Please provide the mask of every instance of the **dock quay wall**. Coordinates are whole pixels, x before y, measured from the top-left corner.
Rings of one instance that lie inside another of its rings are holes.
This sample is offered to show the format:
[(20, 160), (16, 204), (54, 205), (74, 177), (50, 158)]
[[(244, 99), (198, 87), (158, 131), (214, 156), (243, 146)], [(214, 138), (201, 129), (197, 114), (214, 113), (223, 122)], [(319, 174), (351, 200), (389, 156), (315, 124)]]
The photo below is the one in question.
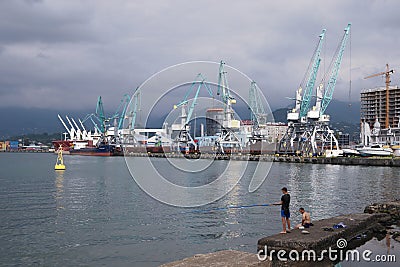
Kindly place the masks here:
[(178, 153), (130, 153), (125, 156), (142, 157), (181, 158), (195, 159), (197, 158), (221, 160), (232, 160), (255, 161), (267, 161), (293, 163), (327, 164), (340, 165), (353, 165), (376, 166), (385, 166), (400, 167), (400, 158), (392, 157), (333, 157), (329, 158), (325, 157), (309, 157), (287, 156), (263, 155), (235, 154), (229, 155), (208, 153), (183, 155)]

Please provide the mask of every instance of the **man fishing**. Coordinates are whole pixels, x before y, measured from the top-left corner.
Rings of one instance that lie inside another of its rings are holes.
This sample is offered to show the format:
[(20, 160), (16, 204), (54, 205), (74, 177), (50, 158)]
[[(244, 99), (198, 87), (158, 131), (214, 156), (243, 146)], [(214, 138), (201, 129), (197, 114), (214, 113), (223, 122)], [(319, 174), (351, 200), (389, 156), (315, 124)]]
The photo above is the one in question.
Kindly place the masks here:
[[(284, 187), (281, 189), (283, 194), (281, 198), (281, 201), (277, 203), (272, 204), (275, 205), (281, 205), (281, 215), (283, 230), (283, 231), (279, 233), (284, 234), (289, 233), (291, 232), (290, 219), (290, 213), (289, 209), (290, 201), (290, 196), (286, 187)], [(286, 231), (286, 223), (288, 228)]]

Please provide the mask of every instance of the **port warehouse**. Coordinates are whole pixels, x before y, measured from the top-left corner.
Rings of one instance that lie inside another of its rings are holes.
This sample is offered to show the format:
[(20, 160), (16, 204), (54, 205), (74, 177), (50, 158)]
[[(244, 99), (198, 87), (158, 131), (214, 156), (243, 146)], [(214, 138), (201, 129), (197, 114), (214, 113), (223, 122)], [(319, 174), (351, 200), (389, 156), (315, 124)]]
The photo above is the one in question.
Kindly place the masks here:
[(17, 141), (6, 141), (4, 142), (0, 142), (0, 151), (15, 151), (19, 149), (20, 149), (19, 144), (19, 142)]

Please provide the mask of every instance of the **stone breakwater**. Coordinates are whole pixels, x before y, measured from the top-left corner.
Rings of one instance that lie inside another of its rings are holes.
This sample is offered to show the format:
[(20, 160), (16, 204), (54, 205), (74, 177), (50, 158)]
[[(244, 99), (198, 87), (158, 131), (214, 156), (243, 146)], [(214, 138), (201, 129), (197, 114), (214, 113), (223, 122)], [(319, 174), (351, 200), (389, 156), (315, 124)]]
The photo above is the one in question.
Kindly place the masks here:
[(387, 222), (389, 223), (396, 224), (400, 222), (400, 200), (395, 200), (397, 201), (392, 201), (384, 203), (375, 203), (366, 207), (364, 211), (364, 213), (372, 214), (377, 213), (381, 213), (390, 215), (391, 221)]

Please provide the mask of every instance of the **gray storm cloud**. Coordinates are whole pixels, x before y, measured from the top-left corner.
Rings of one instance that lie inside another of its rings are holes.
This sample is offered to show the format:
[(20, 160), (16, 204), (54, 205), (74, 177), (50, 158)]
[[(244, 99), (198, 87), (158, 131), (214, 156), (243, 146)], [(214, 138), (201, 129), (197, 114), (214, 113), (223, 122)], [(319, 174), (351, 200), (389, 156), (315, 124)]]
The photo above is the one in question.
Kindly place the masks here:
[[(0, 107), (55, 107), (75, 109), (94, 107), (98, 95), (102, 95), (105, 102), (116, 106), (124, 93), (132, 93), (137, 86), (151, 75), (168, 66), (187, 61), (200, 60), (218, 61), (222, 59), (235, 68), (239, 69), (256, 81), (273, 107), (285, 106), (291, 103), (284, 97), (292, 97), (304, 74), (321, 30), (326, 27), (327, 31), (321, 69), (327, 67), (348, 22), (352, 22), (351, 40), (345, 53), (334, 98), (346, 101), (348, 97), (350, 74), (352, 81), (352, 101), (358, 100), (360, 89), (384, 84), (380, 78), (364, 80), (364, 76), (383, 70), (387, 62), (394, 68), (400, 68), (400, 53), (398, 47), (400, 35), (400, 17), (396, 13), (400, 8), (400, 2), (395, 1), (188, 1), (34, 1), (0, 1)], [(399, 78), (393, 75), (392, 84), (399, 84)]]

